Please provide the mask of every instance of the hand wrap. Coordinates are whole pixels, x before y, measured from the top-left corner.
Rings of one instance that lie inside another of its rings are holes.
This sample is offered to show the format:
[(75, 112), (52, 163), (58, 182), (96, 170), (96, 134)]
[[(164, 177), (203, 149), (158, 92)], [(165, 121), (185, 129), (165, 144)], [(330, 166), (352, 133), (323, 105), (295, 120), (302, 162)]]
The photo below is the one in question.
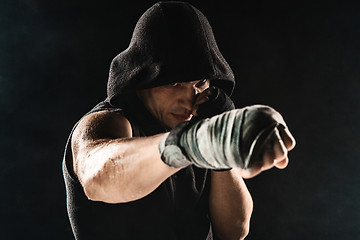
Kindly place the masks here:
[(196, 119), (202, 119), (207, 118), (223, 113), (223, 112), (235, 109), (235, 106), (232, 100), (226, 94), (222, 89), (218, 88), (215, 87), (211, 92), (210, 96), (208, 96), (209, 100), (199, 105), (199, 107), (197, 111), (198, 117), (197, 115)]
[(192, 164), (200, 168), (215, 169), (226, 169), (235, 167), (239, 167), (245, 169), (250, 168), (258, 161), (262, 160), (264, 145), (269, 142), (269, 138), (279, 125), (287, 127), (281, 115), (276, 111), (270, 107), (262, 105), (255, 105), (239, 109), (228, 111), (210, 118), (203, 119), (191, 124), (187, 122), (180, 123), (166, 136), (160, 141), (160, 151), (162, 160), (171, 167), (182, 168)]

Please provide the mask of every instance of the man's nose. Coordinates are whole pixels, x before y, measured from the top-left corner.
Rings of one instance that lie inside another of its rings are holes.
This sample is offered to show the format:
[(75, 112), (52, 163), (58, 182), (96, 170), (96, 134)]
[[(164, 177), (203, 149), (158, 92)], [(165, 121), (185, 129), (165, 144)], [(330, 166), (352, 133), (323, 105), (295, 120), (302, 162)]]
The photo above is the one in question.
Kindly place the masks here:
[(198, 93), (196, 88), (195, 87), (191, 85), (186, 85), (188, 86), (183, 87), (181, 93), (181, 95), (179, 99), (180, 106), (184, 108), (189, 111), (192, 111), (194, 106), (195, 100)]

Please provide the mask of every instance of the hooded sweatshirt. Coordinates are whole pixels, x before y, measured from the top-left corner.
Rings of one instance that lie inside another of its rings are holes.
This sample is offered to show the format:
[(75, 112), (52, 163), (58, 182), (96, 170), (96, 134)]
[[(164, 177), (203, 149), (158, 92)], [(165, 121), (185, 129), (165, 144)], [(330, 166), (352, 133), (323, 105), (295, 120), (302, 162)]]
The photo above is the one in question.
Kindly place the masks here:
[[(185, 82), (206, 79), (211, 80), (211, 84), (220, 88), (230, 96), (234, 86), (234, 77), (230, 68), (217, 47), (211, 27), (204, 15), (190, 4), (183, 2), (159, 2), (147, 10), (141, 17), (136, 25), (129, 47), (114, 58), (111, 64), (107, 89), (107, 98), (101, 102), (85, 115), (104, 110), (120, 112), (128, 119), (131, 125), (134, 137), (150, 136), (167, 131), (147, 110), (136, 96), (135, 91), (141, 89), (150, 88), (178, 82)], [(67, 208), (72, 229), (76, 239), (164, 239), (168, 240), (177, 239), (211, 239), (212, 235), (208, 213), (208, 201), (210, 185), (210, 175), (207, 170), (190, 166), (181, 170), (164, 181), (158, 188), (148, 195), (138, 200), (126, 203), (111, 204), (88, 200), (79, 181), (74, 173), (71, 146), (72, 132), (67, 142), (63, 161), (63, 171), (67, 195)]]

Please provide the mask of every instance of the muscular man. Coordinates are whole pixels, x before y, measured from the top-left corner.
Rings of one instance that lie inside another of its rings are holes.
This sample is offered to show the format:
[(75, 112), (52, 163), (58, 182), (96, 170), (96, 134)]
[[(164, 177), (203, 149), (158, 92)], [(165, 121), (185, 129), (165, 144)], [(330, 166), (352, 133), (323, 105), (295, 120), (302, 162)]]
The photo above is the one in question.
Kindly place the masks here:
[(252, 200), (243, 179), (252, 177), (272, 167), (285, 168), (288, 163), (287, 152), (294, 147), (295, 142), (280, 114), (268, 106), (256, 105), (236, 110), (230, 98), (234, 85), (233, 73), (217, 47), (210, 25), (204, 15), (191, 5), (181, 2), (160, 2), (148, 9), (138, 21), (128, 48), (115, 57), (111, 65), (108, 83), (108, 97), (83, 117), (75, 126), (70, 136), (64, 156), (63, 169), (67, 192), (67, 203), (69, 216), (76, 239), (243, 239), (247, 235), (252, 211)]

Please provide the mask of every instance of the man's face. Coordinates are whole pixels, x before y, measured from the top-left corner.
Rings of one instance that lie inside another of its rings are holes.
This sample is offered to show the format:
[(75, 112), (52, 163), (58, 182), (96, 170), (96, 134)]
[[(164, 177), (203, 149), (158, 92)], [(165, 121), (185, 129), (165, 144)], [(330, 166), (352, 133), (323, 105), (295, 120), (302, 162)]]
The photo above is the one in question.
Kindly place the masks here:
[(198, 101), (199, 96), (205, 89), (209, 88), (209, 80), (198, 80), (189, 82), (177, 83), (170, 85), (166, 85), (148, 89), (140, 90), (137, 93), (139, 97), (150, 112), (165, 126), (171, 128), (175, 127), (179, 123), (184, 121), (188, 121), (193, 117), (192, 113)]

